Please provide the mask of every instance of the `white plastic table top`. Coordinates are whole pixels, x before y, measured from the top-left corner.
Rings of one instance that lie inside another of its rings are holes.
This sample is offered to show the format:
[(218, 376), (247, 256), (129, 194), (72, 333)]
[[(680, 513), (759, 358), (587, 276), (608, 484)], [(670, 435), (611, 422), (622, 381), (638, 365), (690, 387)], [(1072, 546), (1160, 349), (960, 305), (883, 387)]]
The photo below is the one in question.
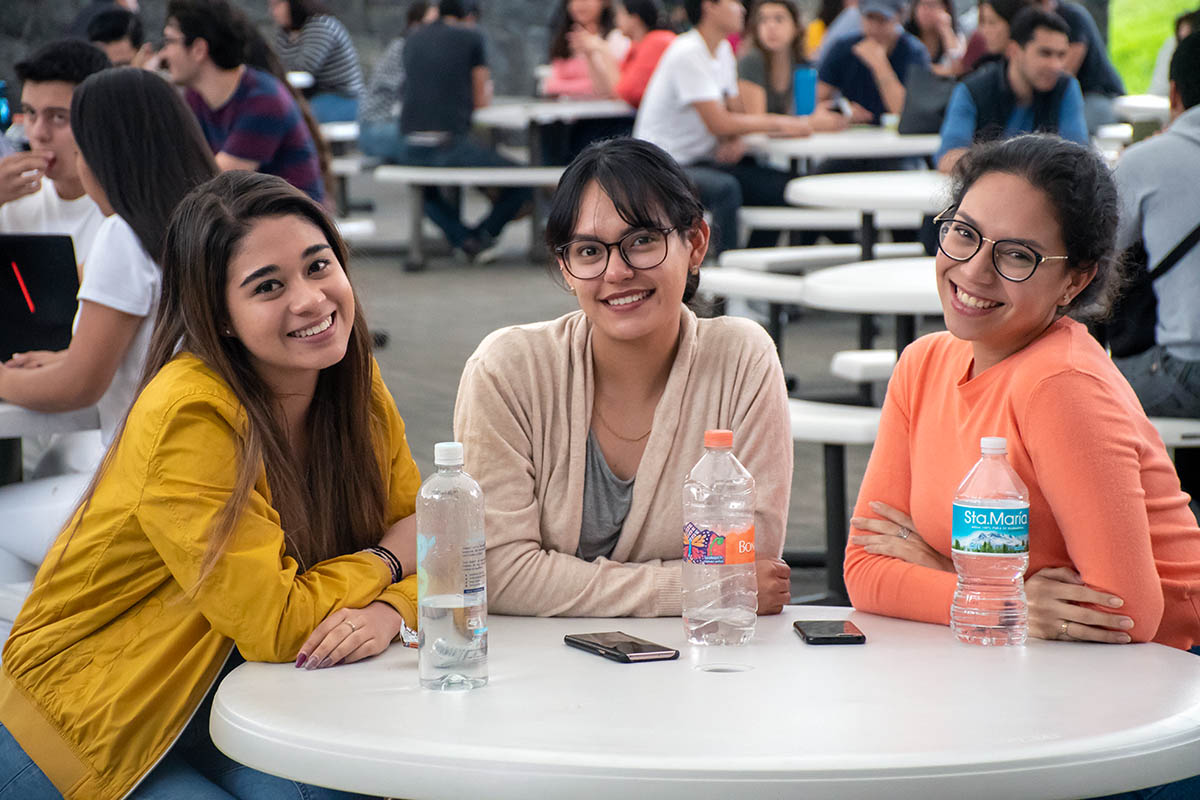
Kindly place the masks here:
[(942, 308), (937, 290), (933, 257), (918, 257), (874, 260), (836, 266), (813, 272), (805, 276), (803, 303), (814, 308), (860, 314), (942, 315)]
[(472, 121), (476, 124), (486, 127), (514, 130), (525, 130), (532, 124), (543, 125), (558, 121), (569, 122), (583, 119), (631, 117), (636, 111), (625, 102), (618, 100), (547, 100), (525, 99), (508, 102), (497, 102), (473, 112)]
[[(490, 624), (490, 684), (475, 692), (442, 694), (418, 688), (416, 651), (398, 647), (364, 663), (311, 672), (285, 665), (246, 663), (227, 676), (216, 694), (210, 726), (215, 743), (230, 756), (256, 768), (298, 780), (378, 795), (412, 798), (666, 798), (893, 798), (970, 797), (975, 800), (1093, 796), (1187, 777), (1200, 765), (1200, 666), (1193, 655), (1158, 645), (1111, 646), (1032, 640), (1024, 648), (994, 649), (959, 644), (946, 627), (874, 616), (837, 608), (789, 607), (780, 616), (760, 618), (754, 642), (732, 653), (685, 647), (680, 619), (563, 619), (492, 617)], [(563, 634), (617, 629), (681, 649), (680, 661), (621, 665), (563, 645)], [(866, 646), (805, 646), (791, 631), (792, 619), (848, 616), (867, 634)]]
[(745, 136), (746, 146), (753, 151), (774, 158), (796, 159), (801, 158), (888, 158), (933, 155), (940, 145), (940, 138), (937, 134), (903, 135), (887, 129), (871, 126), (864, 126), (837, 132), (819, 132), (807, 137), (772, 138), (762, 133)]
[(1129, 122), (1152, 121), (1164, 123), (1170, 119), (1170, 105), (1168, 99), (1157, 95), (1142, 94), (1140, 95), (1125, 95), (1114, 98), (1113, 105), (1113, 111), (1118, 118)]
[(68, 412), (56, 413), (46, 413), (34, 411), (9, 403), (0, 401), (0, 439), (96, 429), (100, 427), (98, 413), (95, 406)]
[(949, 178), (941, 173), (927, 170), (901, 170), (897, 171), (824, 174), (795, 178), (788, 182), (785, 191), (785, 199), (791, 205), (854, 209), (864, 212), (875, 212), (887, 210), (916, 211), (932, 214), (942, 211), (948, 203)]

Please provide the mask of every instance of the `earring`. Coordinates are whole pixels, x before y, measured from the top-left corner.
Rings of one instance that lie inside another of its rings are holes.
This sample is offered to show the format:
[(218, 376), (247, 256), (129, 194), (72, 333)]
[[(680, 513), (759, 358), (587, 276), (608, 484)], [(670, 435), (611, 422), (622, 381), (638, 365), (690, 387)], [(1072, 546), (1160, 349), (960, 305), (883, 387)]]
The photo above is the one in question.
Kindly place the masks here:
[(700, 269), (698, 265), (694, 265), (688, 269), (691, 275), (698, 275)]

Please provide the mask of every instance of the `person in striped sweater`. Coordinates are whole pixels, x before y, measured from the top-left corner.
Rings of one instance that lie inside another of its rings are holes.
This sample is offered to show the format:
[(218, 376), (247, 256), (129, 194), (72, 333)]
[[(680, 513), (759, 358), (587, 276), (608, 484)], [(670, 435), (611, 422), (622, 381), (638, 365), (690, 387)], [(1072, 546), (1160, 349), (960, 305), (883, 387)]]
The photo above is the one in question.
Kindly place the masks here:
[(356, 49), (345, 26), (317, 0), (268, 0), (272, 17), (278, 26), (273, 44), (286, 68), (291, 71), (299, 71), (311, 73), (315, 81), (309, 100), (314, 113), (320, 122), (351, 121), (357, 118), (359, 99), (364, 90), (364, 80)]

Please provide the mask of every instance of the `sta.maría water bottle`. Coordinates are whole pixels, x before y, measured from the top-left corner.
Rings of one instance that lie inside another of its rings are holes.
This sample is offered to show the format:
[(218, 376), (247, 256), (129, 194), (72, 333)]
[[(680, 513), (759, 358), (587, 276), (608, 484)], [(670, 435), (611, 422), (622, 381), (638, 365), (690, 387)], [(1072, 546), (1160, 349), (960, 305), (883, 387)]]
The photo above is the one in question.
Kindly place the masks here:
[(682, 568), (682, 609), (686, 633), (689, 643), (707, 645), (741, 645), (754, 635), (757, 607), (754, 532), (755, 484), (751, 475), (732, 453), (732, 431), (710, 430), (704, 434), (705, 453), (688, 475), (683, 488), (684, 553)]
[(429, 689), (447, 690), (479, 688), (487, 683), (487, 616), (483, 495), (477, 482), (463, 470), (463, 445), (456, 441), (435, 444), (435, 472), (421, 486), (416, 502), (419, 620), (418, 640), (420, 685)]
[(1021, 645), (1027, 638), (1027, 608), (1023, 579), (1028, 563), (1029, 492), (1006, 458), (1006, 440), (1002, 437), (982, 437), (981, 443), (982, 456), (959, 485), (953, 504), (952, 539), (952, 559), (958, 575), (958, 586), (951, 605), (951, 627), (960, 642), (985, 645)]

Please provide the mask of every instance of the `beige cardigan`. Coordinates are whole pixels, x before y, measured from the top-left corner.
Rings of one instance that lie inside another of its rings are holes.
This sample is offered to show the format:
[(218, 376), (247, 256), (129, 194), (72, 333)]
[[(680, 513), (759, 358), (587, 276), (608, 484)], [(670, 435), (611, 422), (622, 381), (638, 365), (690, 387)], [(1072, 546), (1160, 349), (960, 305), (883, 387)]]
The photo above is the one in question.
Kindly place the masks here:
[(586, 449), (594, 392), (590, 323), (580, 311), (546, 322), (502, 328), (486, 337), (465, 365), (456, 401), (454, 425), (455, 438), (465, 444), (465, 468), (480, 482), (484, 494), (489, 609), (496, 613), (550, 616), (672, 616), (681, 614), (682, 483), (703, 452), (704, 430), (723, 427), (734, 430), (735, 452), (757, 483), (756, 546), (759, 557), (778, 557), (782, 550), (792, 477), (792, 444), (784, 378), (773, 342), (758, 324), (739, 318), (700, 319), (683, 307), (679, 345), (636, 476), (631, 506), (611, 557), (588, 562), (576, 557), (581, 525)]

